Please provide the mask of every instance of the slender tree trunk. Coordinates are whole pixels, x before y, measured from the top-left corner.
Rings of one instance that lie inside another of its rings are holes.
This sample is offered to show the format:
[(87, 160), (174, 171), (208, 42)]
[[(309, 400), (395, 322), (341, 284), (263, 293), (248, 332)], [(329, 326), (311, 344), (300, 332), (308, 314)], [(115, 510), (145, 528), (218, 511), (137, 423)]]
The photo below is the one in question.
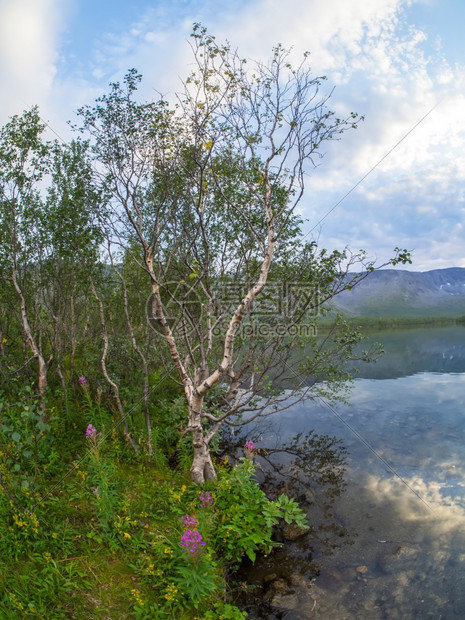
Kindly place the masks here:
[(67, 397), (67, 389), (65, 377), (63, 371), (61, 367), (61, 363), (59, 362), (58, 361), (56, 370), (60, 381), (63, 393), (63, 397), (66, 403)]
[(53, 319), (54, 328), (53, 345), (54, 356), (56, 360), (56, 371), (59, 378), (65, 403), (67, 399), (67, 391), (66, 380), (62, 365), (63, 363), (63, 340), (61, 334), (61, 325), (64, 325), (64, 320), (60, 322), (59, 315), (59, 307), (57, 310), (55, 301), (52, 301), (50, 308), (50, 313)]
[(130, 336), (132, 345), (141, 362), (144, 377), (143, 394), (143, 408), (145, 421), (147, 432), (147, 447), (149, 455), (153, 454), (152, 432), (149, 409), (148, 407), (149, 389), (149, 371), (147, 361), (142, 351), (137, 342), (129, 314), (129, 306), (127, 289), (125, 279), (123, 275), (115, 265), (113, 259), (110, 247), (109, 249), (110, 257), (114, 268), (121, 281), (123, 289), (124, 312), (125, 312), (126, 325)]
[(3, 357), (5, 356), (4, 344), (3, 341), (4, 336), (3, 335), (3, 329), (1, 323), (0, 325), (0, 356)]
[(46, 411), (46, 400), (45, 402), (47, 383), (47, 366), (39, 347), (36, 342), (31, 330), (28, 318), (25, 300), (17, 279), (17, 271), (15, 266), (12, 272), (12, 281), (20, 301), (20, 308), (22, 325), (25, 341), (32, 352), (35, 359), (37, 359), (39, 368), (38, 373), (38, 382), (39, 404), (40, 414), (43, 421), (47, 422)]
[(203, 398), (195, 394), (189, 404), (189, 422), (188, 431), (191, 433), (193, 441), (193, 462), (190, 471), (192, 479), (196, 484), (200, 485), (204, 484), (206, 480), (216, 480), (216, 474), (209, 450), (208, 443), (206, 442), (202, 426)]
[(120, 418), (123, 428), (124, 435), (129, 442), (136, 454), (138, 454), (138, 447), (135, 441), (130, 434), (128, 427), (127, 420), (121, 400), (118, 386), (110, 377), (107, 370), (106, 363), (109, 342), (103, 303), (101, 299), (98, 295), (93, 282), (92, 278), (90, 278), (91, 286), (94, 296), (98, 303), (99, 307), (103, 344), (103, 349), (100, 362), (101, 362), (101, 368), (105, 379), (110, 386), (120, 415)]
[(76, 343), (76, 324), (75, 307), (74, 292), (71, 292), (70, 299), (70, 303), (71, 337), (71, 344), (70, 367), (70, 376), (69, 378), (72, 382), (75, 372)]

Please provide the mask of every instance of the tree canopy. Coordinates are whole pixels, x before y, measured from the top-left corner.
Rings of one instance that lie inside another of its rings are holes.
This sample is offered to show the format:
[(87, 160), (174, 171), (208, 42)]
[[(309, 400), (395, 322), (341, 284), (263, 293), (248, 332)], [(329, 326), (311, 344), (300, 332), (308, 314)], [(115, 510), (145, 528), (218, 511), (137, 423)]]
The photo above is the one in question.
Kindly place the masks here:
[[(43, 423), (47, 423), (46, 396), (53, 375), (65, 395), (85, 372), (113, 406), (116, 423), (136, 453), (144, 445), (152, 454), (157, 390), (166, 381), (173, 393), (171, 423), (181, 442), (192, 437), (192, 479), (199, 484), (216, 476), (210, 448), (223, 425), (236, 426), (257, 416), (273, 414), (299, 399), (322, 394), (330, 398), (343, 397), (349, 376), (343, 363), (353, 356), (358, 337), (338, 318), (329, 334), (317, 334), (318, 317), (327, 312), (327, 302), (368, 275), (377, 266), (362, 252), (326, 251), (304, 237), (298, 208), (304, 196), (305, 180), (319, 160), (325, 143), (358, 126), (357, 113), (339, 117), (328, 107), (330, 96), (323, 90), (324, 77), (313, 77), (307, 53), (296, 68), (291, 65), (288, 51), (278, 44), (267, 63), (245, 61), (228, 45), (221, 45), (201, 26), (195, 24), (191, 40), (194, 68), (174, 100), (139, 101), (138, 90), (142, 77), (134, 68), (95, 102), (80, 109), (78, 128), (83, 137), (65, 145), (44, 140), (44, 127), (36, 108), (14, 118), (3, 128), (0, 138), (0, 264), (2, 283), (1, 336), (16, 343), (7, 353), (2, 345), (0, 360), (3, 384), (13, 375), (36, 375)], [(407, 251), (396, 249), (390, 264), (410, 261)], [(133, 413), (141, 411), (145, 422), (145, 437)]]

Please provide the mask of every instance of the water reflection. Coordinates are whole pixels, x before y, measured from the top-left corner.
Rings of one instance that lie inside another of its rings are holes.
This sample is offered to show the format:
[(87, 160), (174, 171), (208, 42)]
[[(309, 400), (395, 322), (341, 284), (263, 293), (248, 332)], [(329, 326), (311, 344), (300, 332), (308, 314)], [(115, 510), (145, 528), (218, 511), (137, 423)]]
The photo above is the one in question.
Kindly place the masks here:
[[(335, 499), (341, 496), (346, 487), (344, 476), (346, 465), (346, 450), (341, 441), (328, 435), (318, 435), (312, 430), (305, 434), (299, 433), (288, 442), (276, 447), (261, 450), (257, 458), (257, 466), (264, 474), (264, 487), (271, 496), (283, 492), (298, 500), (303, 509), (311, 514), (311, 532), (300, 540), (299, 550), (301, 554), (320, 545), (319, 552), (328, 555), (335, 549), (351, 542), (349, 532), (336, 517), (333, 510)], [(307, 565), (305, 572), (310, 570)]]
[(373, 342), (382, 343), (385, 353), (376, 363), (357, 363), (357, 376), (364, 378), (378, 378), (383, 379), (407, 376), (422, 372), (457, 373), (465, 372), (465, 326), (447, 326), (449, 327), (413, 329), (398, 331), (381, 331), (369, 335), (364, 342), (365, 348), (367, 342)]
[[(355, 381), (351, 404), (337, 407), (337, 417), (321, 401), (300, 403), (275, 419), (273, 427), (255, 429), (258, 446), (270, 451), (261, 460), (268, 477), (275, 477), (300, 499), (306, 498), (309, 518), (314, 530), (307, 540), (295, 542), (283, 552), (283, 561), (274, 564), (269, 557), (264, 569), (286, 581), (288, 590), (274, 592), (267, 602), (274, 603), (265, 614), (251, 614), (254, 619), (267, 618), (329, 618), (374, 620), (414, 618), (457, 619), (465, 617), (465, 361), (464, 330), (460, 328), (442, 328), (433, 330), (416, 330), (412, 333), (384, 334), (386, 353), (382, 366), (377, 365), (379, 380), (360, 378)], [(336, 492), (333, 497), (325, 491), (325, 449), (336, 450), (333, 473)], [(305, 577), (305, 582), (299, 582), (298, 575)], [(337, 529), (343, 534), (338, 542)], [(352, 542), (350, 546), (341, 543), (345, 540)], [(325, 536), (325, 523), (329, 533)]]
[(347, 453), (340, 439), (327, 435), (320, 435), (312, 431), (297, 434), (288, 441), (281, 442), (271, 426), (266, 429), (248, 429), (248, 436), (261, 446), (255, 459), (257, 474), (262, 487), (270, 498), (285, 493), (297, 500), (302, 508), (308, 515), (311, 526), (307, 532), (295, 531), (283, 524), (283, 528), (276, 532), (275, 539), (284, 543), (282, 547), (277, 548), (267, 557), (259, 557), (253, 565), (247, 559), (243, 564), (239, 577), (256, 586), (252, 592), (244, 596), (242, 603), (253, 618), (268, 617), (279, 603), (285, 603), (290, 597), (297, 601), (294, 592), (300, 588), (304, 596), (308, 593), (306, 584), (319, 575), (322, 567), (322, 558), (330, 555), (345, 545), (353, 544), (356, 533), (354, 528), (349, 529), (334, 511), (335, 500), (343, 494), (346, 487), (344, 477)]

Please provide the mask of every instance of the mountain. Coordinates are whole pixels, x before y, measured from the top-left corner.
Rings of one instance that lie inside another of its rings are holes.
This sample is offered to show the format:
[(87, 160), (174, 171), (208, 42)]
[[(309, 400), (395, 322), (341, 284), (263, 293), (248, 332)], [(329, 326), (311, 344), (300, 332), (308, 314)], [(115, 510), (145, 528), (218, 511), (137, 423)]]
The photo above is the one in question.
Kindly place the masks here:
[(425, 272), (413, 272), (402, 270), (386, 269), (372, 272), (358, 285), (350, 291), (346, 291), (336, 296), (331, 303), (332, 308), (348, 316), (387, 317), (418, 317), (433, 316), (454, 317), (465, 315), (465, 268), (452, 267), (445, 269), (438, 269)]

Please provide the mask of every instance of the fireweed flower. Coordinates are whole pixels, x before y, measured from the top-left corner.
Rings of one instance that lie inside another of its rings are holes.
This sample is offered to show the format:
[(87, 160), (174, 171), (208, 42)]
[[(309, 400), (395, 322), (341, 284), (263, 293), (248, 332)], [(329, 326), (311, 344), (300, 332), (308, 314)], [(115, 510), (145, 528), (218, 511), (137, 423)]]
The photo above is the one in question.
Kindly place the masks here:
[(210, 493), (210, 492), (206, 491), (201, 493), (199, 497), (200, 503), (202, 508), (204, 508), (213, 504), (213, 498)]
[(244, 455), (247, 460), (252, 460), (254, 455), (254, 451), (256, 448), (256, 446), (254, 442), (250, 440), (249, 440), (245, 442), (244, 449)]
[(84, 376), (80, 376), (78, 380), (79, 384), (85, 386), (83, 385), (87, 385), (87, 380)]
[(198, 520), (194, 517), (191, 517), (191, 516), (187, 514), (182, 516), (179, 519), (182, 523), (185, 529), (193, 528), (197, 528), (199, 524)]
[(186, 529), (183, 534), (180, 541), (181, 547), (183, 547), (182, 551), (188, 551), (192, 555), (194, 555), (200, 547), (206, 544), (203, 540), (201, 535), (197, 529)]
[(101, 436), (102, 433), (101, 432), (97, 432), (97, 429), (91, 424), (90, 423), (87, 427), (86, 432), (86, 438), (90, 438), (93, 439), (99, 436)]

